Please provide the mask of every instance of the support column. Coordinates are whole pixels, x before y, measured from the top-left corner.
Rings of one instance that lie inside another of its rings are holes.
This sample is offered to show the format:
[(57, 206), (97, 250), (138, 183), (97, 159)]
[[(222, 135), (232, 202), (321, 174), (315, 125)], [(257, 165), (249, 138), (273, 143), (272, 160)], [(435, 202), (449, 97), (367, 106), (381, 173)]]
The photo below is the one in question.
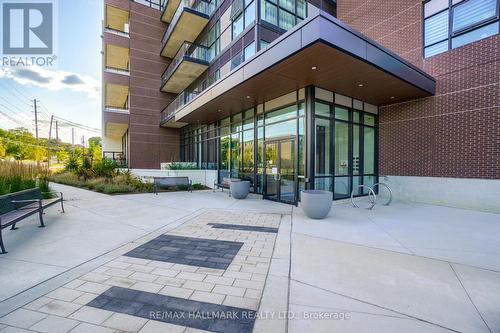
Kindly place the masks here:
[(306, 189), (314, 189), (314, 181), (315, 159), (315, 151), (314, 122), (314, 86), (309, 86), (305, 88), (305, 98), (306, 100), (305, 105), (306, 133), (306, 146), (305, 144), (306, 152), (306, 171), (305, 169), (306, 177)]

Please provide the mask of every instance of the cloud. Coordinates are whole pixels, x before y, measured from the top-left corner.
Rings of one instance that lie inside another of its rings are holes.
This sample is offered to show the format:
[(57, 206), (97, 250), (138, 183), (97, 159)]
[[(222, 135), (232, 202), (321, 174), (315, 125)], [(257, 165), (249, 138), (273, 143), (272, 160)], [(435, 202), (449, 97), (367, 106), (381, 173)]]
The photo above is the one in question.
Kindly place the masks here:
[(62, 82), (68, 85), (77, 85), (84, 84), (84, 82), (78, 75), (74, 74), (70, 74), (65, 77)]
[(101, 86), (99, 81), (92, 77), (64, 71), (47, 69), (40, 67), (19, 68), (5, 67), (0, 69), (0, 78), (5, 77), (10, 78), (23, 85), (32, 85), (48, 89), (48, 90), (57, 91), (65, 89), (69, 89), (74, 91), (86, 93), (89, 98), (96, 99), (100, 97)]

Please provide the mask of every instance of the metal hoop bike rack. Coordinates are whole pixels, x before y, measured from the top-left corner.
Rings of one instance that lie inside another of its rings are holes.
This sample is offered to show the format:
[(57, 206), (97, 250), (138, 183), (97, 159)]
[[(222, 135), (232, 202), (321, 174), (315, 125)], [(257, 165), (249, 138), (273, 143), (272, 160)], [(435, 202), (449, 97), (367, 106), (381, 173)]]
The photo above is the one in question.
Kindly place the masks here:
[[(373, 189), (370, 187), (366, 185), (357, 185), (359, 186), (355, 189), (363, 188), (367, 188), (369, 192), (368, 196), (371, 204), (371, 206), (366, 209), (372, 210), (376, 203), (376, 195)], [(360, 208), (359, 207), (354, 201), (354, 194), (355, 190), (354, 189), (351, 193), (351, 201), (352, 205), (356, 208)]]
[(376, 185), (380, 191), (380, 186), (381, 186), (385, 187), (388, 191), (389, 192), (389, 196), (388, 200), (384, 203), (383, 204), (383, 205), (388, 206), (390, 205), (393, 199), (393, 194), (391, 189), (387, 184), (380, 182), (375, 184), (371, 187), (374, 189), (375, 189)]
[(380, 185), (384, 187), (388, 190), (389, 194), (389, 199), (382, 205), (388, 206), (390, 205), (393, 199), (393, 193), (391, 189), (387, 184), (380, 182), (375, 184), (371, 187), (367, 185), (358, 185), (357, 188), (353, 189), (351, 193), (351, 202), (353, 206), (353, 207), (358, 208), (360, 207), (355, 203), (354, 198), (355, 191), (361, 188), (363, 189), (366, 188), (368, 189), (368, 197), (371, 204), (372, 205), (366, 209), (372, 210), (376, 204), (377, 198), (377, 197), (374, 190), (376, 186), (377, 187), (380, 188)]

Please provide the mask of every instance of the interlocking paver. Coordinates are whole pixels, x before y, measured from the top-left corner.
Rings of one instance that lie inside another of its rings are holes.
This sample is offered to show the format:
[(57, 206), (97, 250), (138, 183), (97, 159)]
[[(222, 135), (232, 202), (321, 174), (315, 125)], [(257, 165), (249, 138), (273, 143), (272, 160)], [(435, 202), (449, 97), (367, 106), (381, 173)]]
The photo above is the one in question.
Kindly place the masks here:
[(220, 285), (216, 285), (213, 290), (214, 293), (218, 293), (227, 295), (238, 296), (243, 296), (245, 292), (245, 289), (243, 288), (230, 286)]
[[(214, 321), (196, 319), (168, 323), (150, 318), (152, 312), (168, 309), (190, 309), (194, 311), (224, 310), (254, 311), (258, 308), (269, 266), (276, 234), (267, 232), (278, 229), (280, 216), (251, 213), (219, 212), (207, 212), (173, 230), (138, 247), (124, 256), (119, 257), (68, 283), (55, 291), (28, 304), (24, 308), (34, 310), (40, 324), (35, 327), (42, 331), (53, 323), (53, 318), (60, 318), (62, 323), (54, 332), (65, 332), (72, 328), (71, 333), (108, 333), (120, 331), (128, 331), (145, 333), (164, 332), (191, 332), (226, 331), (229, 325), (236, 332), (251, 332), (253, 321)], [(226, 230), (226, 225), (236, 225)], [(224, 226), (215, 228), (216, 223)]]
[(202, 281), (205, 279), (206, 275), (206, 274), (193, 273), (189, 272), (181, 272), (175, 277), (182, 279), (198, 281)]
[(70, 315), (82, 307), (82, 305), (74, 303), (67, 302), (59, 300), (53, 300), (53, 301), (39, 308), (38, 311), (41, 312), (45, 313), (59, 316), (64, 317), (66, 317)]
[(149, 320), (139, 332), (140, 333), (182, 333), (185, 331), (185, 327), (157, 321), (151, 320)]
[(64, 287), (55, 290), (46, 295), (47, 297), (62, 300), (64, 301), (71, 302), (77, 298), (84, 294), (84, 292), (76, 290), (65, 288)]
[(253, 310), (258, 310), (259, 300), (240, 297), (234, 296), (228, 296), (224, 299), (223, 304), (226, 305), (241, 308)]
[[(102, 324), (105, 326), (135, 332), (139, 330), (146, 322), (149, 319), (190, 327), (214, 331), (250, 333), (254, 324), (255, 312), (250, 309), (241, 308), (196, 301), (121, 288), (117, 287), (113, 287), (88, 305), (116, 312)], [(234, 313), (238, 320), (213, 317), (210, 321), (199, 315), (200, 311), (208, 313)], [(118, 301), (124, 304), (118, 304), (117, 301)], [(134, 316), (129, 315), (125, 313), (133, 314)], [(166, 315), (168, 314), (178, 314), (176, 315)]]
[(81, 323), (72, 330), (71, 329), (70, 333), (114, 333), (115, 331), (116, 330), (112, 329), (87, 323)]
[(93, 282), (85, 282), (80, 286), (76, 288), (78, 290), (91, 293), (100, 294), (107, 290), (109, 287), (109, 285), (106, 285)]
[(69, 318), (77, 320), (94, 324), (101, 324), (113, 314), (113, 312), (87, 306), (84, 306), (70, 316)]
[(166, 286), (158, 293), (162, 294), (175, 297), (185, 298), (189, 298), (193, 292), (195, 290), (190, 289), (182, 288), (171, 286)]
[(235, 279), (230, 277), (219, 276), (207, 275), (204, 280), (204, 282), (208, 282), (217, 284), (222, 285), (226, 285), (230, 286), (234, 284)]
[(146, 323), (148, 319), (140, 318), (135, 316), (124, 314), (119, 313), (115, 313), (103, 323), (103, 325), (109, 327), (123, 331), (130, 332), (138, 332)]
[(217, 294), (212, 292), (198, 291), (198, 290), (193, 292), (193, 293), (190, 297), (190, 299), (199, 301), (204, 302), (219, 304), (223, 304), (222, 303), (226, 295), (221, 294)]
[(48, 316), (29, 328), (35, 331), (46, 333), (66, 333), (78, 325), (80, 322), (73, 320), (65, 318), (54, 316)]
[(230, 263), (243, 244), (240, 242), (236, 242), (189, 237), (170, 235), (161, 235), (156, 238), (140, 246), (125, 254), (130, 257), (146, 259), (195, 266), (225, 269)]
[(21, 328), (28, 328), (38, 322), (47, 317), (47, 315), (39, 312), (24, 309), (20, 309), (16, 310), (1, 318), (0, 319), (0, 323), (10, 326), (20, 327)]
[(209, 292), (210, 291), (214, 288), (215, 284), (214, 283), (195, 281), (187, 281), (183, 286), (183, 288), (194, 289), (194, 290), (205, 291)]

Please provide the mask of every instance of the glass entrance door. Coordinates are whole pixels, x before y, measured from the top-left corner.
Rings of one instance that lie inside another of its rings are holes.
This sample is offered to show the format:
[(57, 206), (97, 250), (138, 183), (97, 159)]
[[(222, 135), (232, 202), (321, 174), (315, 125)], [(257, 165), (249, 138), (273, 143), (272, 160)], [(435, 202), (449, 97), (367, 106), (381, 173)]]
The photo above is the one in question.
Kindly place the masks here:
[(267, 199), (294, 204), (296, 203), (296, 187), (295, 152), (295, 141), (290, 139), (286, 140), (282, 140), (269, 142), (265, 142), (265, 176), (264, 197)]

